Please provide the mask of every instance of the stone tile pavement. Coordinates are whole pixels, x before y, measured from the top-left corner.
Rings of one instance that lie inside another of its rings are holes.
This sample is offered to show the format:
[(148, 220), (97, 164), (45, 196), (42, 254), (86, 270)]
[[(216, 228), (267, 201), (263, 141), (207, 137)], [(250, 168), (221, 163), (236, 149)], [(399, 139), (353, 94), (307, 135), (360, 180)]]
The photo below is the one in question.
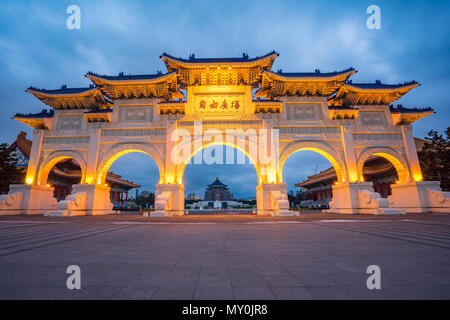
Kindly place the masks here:
[[(120, 216), (47, 219), (43, 217), (0, 217), (0, 299), (450, 299), (450, 214), (423, 216), (413, 215), (400, 218), (339, 216), (300, 217), (295, 219), (266, 219), (258, 217), (184, 217), (171, 220), (146, 219)], [(69, 264), (81, 267), (81, 290), (68, 290), (66, 286), (66, 268)], [(381, 267), (381, 290), (368, 290), (366, 268), (374, 264)]]

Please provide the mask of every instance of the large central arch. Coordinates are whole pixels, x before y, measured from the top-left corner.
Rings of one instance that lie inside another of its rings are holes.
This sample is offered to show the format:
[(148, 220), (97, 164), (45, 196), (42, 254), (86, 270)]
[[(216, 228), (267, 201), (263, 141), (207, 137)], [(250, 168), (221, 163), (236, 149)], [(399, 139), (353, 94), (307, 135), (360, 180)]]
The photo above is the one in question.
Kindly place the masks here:
[(202, 146), (195, 149), (192, 152), (186, 159), (183, 163), (178, 165), (177, 172), (177, 179), (178, 183), (183, 184), (183, 179), (185, 170), (187, 165), (194, 156), (199, 152), (209, 147), (216, 146), (228, 146), (240, 151), (247, 156), (250, 161), (254, 167), (257, 174), (258, 180), (258, 184), (262, 183), (261, 182), (261, 178), (260, 169), (257, 162), (253, 158), (247, 151), (237, 144), (228, 142), (213, 142), (202, 144)]

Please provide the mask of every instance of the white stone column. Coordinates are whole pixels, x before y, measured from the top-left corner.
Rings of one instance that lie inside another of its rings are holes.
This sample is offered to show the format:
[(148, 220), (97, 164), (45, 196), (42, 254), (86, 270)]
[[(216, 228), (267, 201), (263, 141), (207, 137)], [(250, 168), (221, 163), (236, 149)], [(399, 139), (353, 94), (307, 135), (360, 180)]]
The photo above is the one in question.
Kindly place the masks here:
[(100, 140), (101, 133), (100, 129), (95, 129), (91, 131), (87, 156), (87, 163), (86, 168), (85, 181), (80, 181), (80, 184), (94, 184), (99, 181), (95, 181), (97, 174), (97, 169), (99, 152)]
[(184, 186), (179, 184), (157, 184), (156, 187), (155, 199), (155, 203), (154, 207), (155, 211), (150, 214), (151, 217), (168, 217), (179, 216), (184, 215)]
[(400, 214), (404, 213), (403, 211), (389, 208), (389, 200), (381, 197), (378, 193), (373, 191), (373, 186), (372, 182), (356, 182), (354, 183), (341, 183), (333, 186), (333, 198), (331, 202), (329, 212), (343, 214)]
[(44, 129), (35, 129), (33, 132), (33, 138), (27, 170), (25, 181), (26, 184), (37, 184), (37, 176), (39, 168), (40, 159), (44, 135)]
[(408, 213), (427, 213), (431, 212), (444, 213), (450, 213), (450, 192), (443, 192), (440, 187), (438, 181), (413, 181), (401, 183), (391, 185), (392, 191), (392, 195), (388, 197), (391, 203), (391, 207), (394, 208), (406, 211)]
[(294, 216), (294, 212), (289, 210), (289, 200), (288, 202), (286, 183), (267, 183), (258, 185), (256, 189), (257, 191), (257, 215), (284, 216)]
[(358, 177), (357, 161), (352, 132), (349, 128), (345, 126), (341, 126), (342, 142), (343, 143), (345, 159), (347, 171), (347, 178), (349, 180), (344, 182), (358, 182), (363, 177)]
[(172, 159), (172, 151), (175, 146), (176, 142), (171, 140), (176, 128), (176, 120), (168, 119), (165, 155), (165, 172), (161, 174), (160, 183), (156, 185), (154, 213), (153, 211), (150, 215), (152, 217), (168, 217), (184, 215), (184, 188), (182, 181), (178, 181), (178, 173), (177, 171), (184, 167), (179, 164), (175, 163), (174, 159)]
[(113, 213), (113, 205), (110, 199), (110, 187), (97, 184), (78, 184), (72, 186), (73, 189), (71, 194), (66, 197), (66, 199), (59, 202), (57, 210), (50, 212), (50, 216), (64, 216), (87, 215), (104, 215)]
[(38, 185), (31, 185), (25, 184), (23, 185), (10, 185), (10, 192), (6, 195), (0, 195), (0, 215), (14, 215), (21, 214), (25, 215), (42, 214), (46, 214), (53, 210), (57, 209), (57, 201), (53, 196), (54, 189), (50, 187)]
[(422, 174), (419, 161), (416, 147), (413, 135), (412, 125), (402, 125), (401, 128), (402, 137), (405, 151), (408, 162), (409, 169), (410, 175), (412, 181), (422, 181)]
[(440, 187), (438, 181), (422, 181), (422, 175), (411, 125), (402, 125), (401, 129), (404, 147), (408, 163), (408, 167), (411, 181), (404, 181), (391, 185), (392, 191), (392, 195), (388, 197), (391, 203), (391, 207), (405, 211), (409, 213), (450, 212), (450, 192), (443, 192)]

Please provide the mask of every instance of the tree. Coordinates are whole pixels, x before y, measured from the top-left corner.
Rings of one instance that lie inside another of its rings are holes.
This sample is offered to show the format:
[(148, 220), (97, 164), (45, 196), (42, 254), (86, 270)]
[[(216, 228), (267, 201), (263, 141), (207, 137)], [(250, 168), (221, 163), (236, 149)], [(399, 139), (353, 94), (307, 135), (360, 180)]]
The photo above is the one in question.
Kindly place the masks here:
[(135, 201), (139, 206), (143, 208), (147, 208), (154, 207), (155, 194), (153, 192), (147, 191), (142, 191), (138, 196)]
[(0, 194), (4, 194), (8, 193), (10, 184), (18, 184), (23, 183), (24, 179), (24, 173), (16, 167), (18, 160), (11, 151), (12, 151), (6, 143), (2, 143), (0, 146)]
[(424, 180), (433, 181), (440, 181), (441, 187), (444, 191), (450, 191), (450, 165), (449, 167), (450, 159), (450, 127), (449, 126), (445, 132), (447, 136), (445, 138), (436, 131), (432, 129), (425, 138), (428, 141), (419, 153), (419, 157)]
[(288, 194), (288, 199), (291, 207), (293, 207), (299, 205), (304, 198), (303, 192), (298, 191), (294, 192), (292, 189)]
[(295, 195), (293, 190), (291, 190), (288, 194), (288, 198), (289, 204), (291, 208), (295, 206), (296, 199), (296, 195)]

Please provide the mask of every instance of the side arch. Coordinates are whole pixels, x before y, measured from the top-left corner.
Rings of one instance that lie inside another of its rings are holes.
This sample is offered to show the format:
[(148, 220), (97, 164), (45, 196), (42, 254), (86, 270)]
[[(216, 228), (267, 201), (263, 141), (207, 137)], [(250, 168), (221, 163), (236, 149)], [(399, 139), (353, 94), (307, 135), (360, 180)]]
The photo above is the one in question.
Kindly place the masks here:
[(125, 144), (115, 145), (103, 154), (99, 160), (96, 172), (96, 180), (97, 184), (105, 184), (106, 175), (111, 165), (120, 157), (125, 154), (133, 152), (138, 152), (146, 154), (152, 158), (156, 162), (159, 172), (159, 180), (160, 182), (165, 173), (164, 161), (157, 149), (148, 144), (140, 143), (127, 143)]
[(360, 155), (358, 159), (358, 174), (361, 179), (363, 178), (363, 168), (365, 163), (369, 157), (374, 156), (379, 156), (384, 158), (393, 164), (396, 170), (399, 177), (399, 182), (405, 182), (410, 181), (410, 176), (407, 163), (403, 156), (394, 150), (390, 148), (383, 148), (378, 147), (374, 148), (368, 148), (363, 151)]
[(83, 183), (85, 179), (86, 169), (86, 162), (83, 156), (79, 152), (75, 151), (55, 151), (44, 158), (41, 163), (39, 167), (37, 182), (38, 185), (43, 185), (47, 184), (48, 175), (53, 167), (59, 162), (66, 159), (72, 159), (80, 166), (81, 172), (81, 178), (80, 183)]
[(297, 141), (298, 142), (293, 142), (284, 147), (281, 151), (278, 166), (278, 177), (279, 181), (283, 181), (282, 177), (284, 165), (287, 159), (293, 154), (299, 151), (305, 150), (314, 151), (320, 154), (326, 158), (331, 163), (334, 168), (336, 172), (337, 178), (339, 183), (346, 182), (347, 180), (346, 169), (344, 161), (343, 162), (339, 155), (332, 147), (327, 144), (323, 142)]

